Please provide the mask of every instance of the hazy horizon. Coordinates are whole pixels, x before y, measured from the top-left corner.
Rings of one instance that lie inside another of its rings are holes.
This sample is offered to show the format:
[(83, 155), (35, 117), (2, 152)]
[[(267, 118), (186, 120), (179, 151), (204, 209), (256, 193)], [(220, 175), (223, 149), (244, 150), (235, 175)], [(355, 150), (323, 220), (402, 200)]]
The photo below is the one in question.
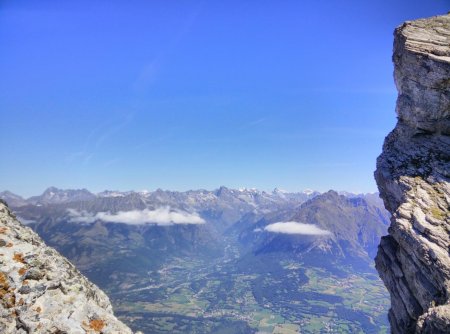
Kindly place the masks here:
[(373, 171), (385, 137), (395, 124), (395, 100), (397, 95), (392, 74), (392, 34), (395, 27), (407, 20), (447, 13), (446, 2), (396, 1), (363, 2), (357, 1), (253, 2), (209, 2), (117, 1), (82, 1), (77, 2), (27, 1), (4, 2), (0, 4), (0, 83), (1, 99), (0, 152), (4, 161), (0, 166), (0, 186), (25, 197), (39, 194), (51, 184), (64, 189), (141, 189), (148, 185), (153, 189), (217, 189), (222, 183), (231, 188), (284, 189), (291, 191), (302, 189), (343, 189), (357, 193), (377, 192)]

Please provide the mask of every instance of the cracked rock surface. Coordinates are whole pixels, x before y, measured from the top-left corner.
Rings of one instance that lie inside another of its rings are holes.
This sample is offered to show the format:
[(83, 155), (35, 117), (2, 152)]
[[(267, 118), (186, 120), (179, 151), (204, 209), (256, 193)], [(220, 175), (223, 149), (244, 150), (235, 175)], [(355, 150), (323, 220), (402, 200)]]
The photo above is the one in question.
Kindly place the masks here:
[(52, 248), (46, 246), (39, 236), (30, 229), (18, 222), (7, 206), (0, 200), (0, 333), (106, 333), (132, 333), (130, 329), (116, 318), (113, 314), (111, 305), (107, 296), (96, 286), (85, 278), (71, 263)]
[(396, 29), (393, 58), (395, 69), (394, 76), (399, 94), (396, 109), (399, 122), (385, 140), (382, 153), (377, 161), (376, 180), (386, 207), (392, 214), (389, 235), (382, 238), (376, 259), (376, 267), (391, 296), (391, 306), (389, 317), (392, 333), (450, 333), (450, 145), (450, 14), (405, 23)]

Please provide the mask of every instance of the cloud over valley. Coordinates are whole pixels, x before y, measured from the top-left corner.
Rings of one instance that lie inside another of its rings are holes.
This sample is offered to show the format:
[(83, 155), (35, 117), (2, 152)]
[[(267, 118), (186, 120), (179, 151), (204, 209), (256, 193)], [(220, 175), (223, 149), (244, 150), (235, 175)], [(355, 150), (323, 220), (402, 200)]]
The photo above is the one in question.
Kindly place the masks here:
[(80, 211), (73, 209), (68, 209), (69, 221), (79, 223), (92, 223), (98, 220), (106, 222), (131, 224), (132, 225), (139, 225), (149, 223), (166, 226), (168, 225), (181, 224), (204, 224), (205, 220), (196, 213), (191, 213), (184, 211), (179, 211), (171, 210), (170, 207), (163, 207), (153, 210), (146, 209), (142, 210), (120, 211), (116, 213), (104, 212), (92, 213), (85, 211)]
[(320, 228), (317, 226), (312, 224), (308, 224), (289, 221), (291, 222), (279, 222), (271, 224), (265, 226), (264, 230), (268, 232), (288, 234), (308, 235), (312, 235), (321, 236), (331, 235), (331, 232)]

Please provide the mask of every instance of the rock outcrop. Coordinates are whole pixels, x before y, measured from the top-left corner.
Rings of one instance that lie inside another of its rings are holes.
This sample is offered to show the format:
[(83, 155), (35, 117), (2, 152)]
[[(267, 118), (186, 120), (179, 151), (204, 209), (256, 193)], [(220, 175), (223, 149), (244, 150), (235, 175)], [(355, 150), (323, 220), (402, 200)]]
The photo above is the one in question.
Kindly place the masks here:
[(90, 282), (67, 260), (58, 253), (53, 248), (47, 247), (44, 243), (32, 230), (18, 222), (5, 203), (0, 200), (0, 333), (9, 333), (119, 333), (123, 334), (132, 333), (130, 329), (116, 318), (112, 312), (112, 307), (107, 296), (100, 289)]
[(395, 80), (399, 93), (396, 110), (398, 117), (398, 124), (385, 140), (383, 151), (377, 161), (376, 180), (386, 207), (392, 215), (388, 236), (382, 238), (376, 259), (376, 267), (391, 295), (391, 308), (389, 315), (392, 333), (450, 333), (450, 152), (450, 14), (405, 23), (396, 29), (393, 60), (395, 67)]

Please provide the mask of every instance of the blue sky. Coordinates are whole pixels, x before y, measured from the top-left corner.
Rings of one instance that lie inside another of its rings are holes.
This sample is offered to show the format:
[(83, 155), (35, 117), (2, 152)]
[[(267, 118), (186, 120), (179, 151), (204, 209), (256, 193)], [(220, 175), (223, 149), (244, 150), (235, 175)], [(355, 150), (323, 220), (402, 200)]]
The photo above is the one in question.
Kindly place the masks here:
[(333, 189), (367, 192), (376, 190), (373, 173), (384, 137), (395, 125), (395, 87), (393, 82), (391, 58), (393, 29), (406, 20), (446, 13), (450, 7), (449, 1), (190, 1), (16, 1), (0, 1), (0, 156), (0, 190), (7, 189), (25, 196), (41, 193), (49, 185), (65, 188), (136, 190), (158, 188), (180, 190), (204, 188), (211, 189), (224, 185), (231, 187), (281, 188), (292, 191), (310, 188), (321, 190)]

